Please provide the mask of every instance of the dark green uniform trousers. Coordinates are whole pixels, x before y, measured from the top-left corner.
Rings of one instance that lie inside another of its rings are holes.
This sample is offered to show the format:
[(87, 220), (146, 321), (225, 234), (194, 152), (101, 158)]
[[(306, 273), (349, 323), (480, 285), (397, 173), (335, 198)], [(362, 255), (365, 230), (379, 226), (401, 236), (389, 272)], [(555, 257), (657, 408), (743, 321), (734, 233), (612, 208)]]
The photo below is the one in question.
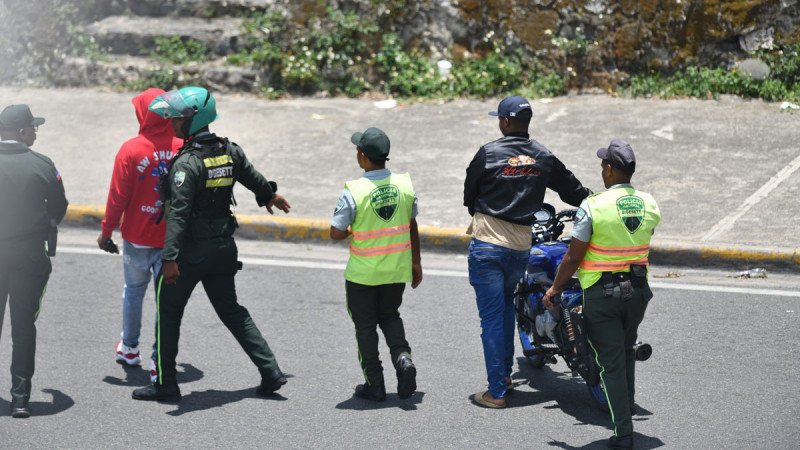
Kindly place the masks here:
[(398, 359), (402, 354), (410, 355), (411, 351), (405, 336), (404, 326), (399, 312), (406, 283), (399, 283), (371, 286), (346, 281), (347, 308), (355, 327), (360, 363), (367, 385), (380, 385), (384, 382), (382, 365), (379, 356), (377, 327), (380, 327), (390, 351), (392, 362), (395, 366)]
[(27, 405), (30, 396), (32, 379), (35, 367), (36, 336), (37, 332), (35, 322), (38, 316), (51, 269), (49, 258), (45, 253), (43, 241), (16, 243), (10, 246), (0, 245), (0, 335), (2, 335), (2, 327), (6, 303), (10, 306), (12, 349), (11, 373), (12, 381), (10, 390), (12, 405)]
[(649, 301), (653, 295), (648, 286), (641, 288), (634, 288), (633, 298), (627, 301), (621, 299), (619, 286), (615, 286), (612, 297), (604, 297), (602, 286), (598, 283), (584, 291), (583, 311), (586, 322), (589, 342), (601, 370), (601, 377), (607, 397), (616, 436), (627, 436), (632, 434), (633, 430), (631, 411), (634, 404), (635, 384), (635, 355), (633, 347), (637, 340), (638, 327), (642, 321)]
[(247, 309), (238, 303), (235, 289), (234, 276), (238, 270), (237, 253), (235, 245), (231, 239), (221, 243), (204, 242), (196, 245), (201, 248), (183, 249), (179, 261), (180, 276), (175, 284), (169, 285), (163, 282), (163, 274), (159, 274), (157, 292), (157, 304), (159, 319), (157, 329), (158, 383), (162, 385), (176, 385), (176, 360), (182, 317), (189, 298), (196, 285), (201, 282), (216, 313), (263, 375), (278, 367), (275, 357), (263, 336), (253, 321)]

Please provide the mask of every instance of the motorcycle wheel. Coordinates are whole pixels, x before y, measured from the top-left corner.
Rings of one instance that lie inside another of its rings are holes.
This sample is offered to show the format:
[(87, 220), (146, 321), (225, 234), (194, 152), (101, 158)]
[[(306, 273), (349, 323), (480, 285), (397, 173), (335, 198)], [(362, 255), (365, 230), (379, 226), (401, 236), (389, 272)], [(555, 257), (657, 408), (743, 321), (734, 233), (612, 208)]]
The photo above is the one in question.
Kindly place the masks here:
[(546, 359), (544, 355), (533, 355), (526, 357), (526, 358), (529, 364), (533, 367), (539, 369), (543, 367), (546, 363)]
[(608, 412), (610, 411), (608, 404), (607, 398), (605, 392), (602, 382), (598, 382), (597, 384), (593, 385), (587, 385), (589, 393), (591, 397), (593, 402), (601, 411)]

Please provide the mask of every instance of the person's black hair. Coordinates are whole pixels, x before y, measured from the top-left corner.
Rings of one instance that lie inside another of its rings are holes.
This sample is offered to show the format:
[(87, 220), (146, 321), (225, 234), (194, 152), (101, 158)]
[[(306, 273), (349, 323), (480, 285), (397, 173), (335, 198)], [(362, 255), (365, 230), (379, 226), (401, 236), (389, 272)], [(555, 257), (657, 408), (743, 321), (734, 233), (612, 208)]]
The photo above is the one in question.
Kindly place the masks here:
[(532, 115), (526, 115), (528, 116), (508, 117), (514, 129), (521, 129), (528, 130), (532, 117)]
[(386, 161), (387, 160), (382, 158), (380, 159), (374, 159), (371, 157), (367, 156), (368, 159), (372, 165), (382, 168), (385, 167)]

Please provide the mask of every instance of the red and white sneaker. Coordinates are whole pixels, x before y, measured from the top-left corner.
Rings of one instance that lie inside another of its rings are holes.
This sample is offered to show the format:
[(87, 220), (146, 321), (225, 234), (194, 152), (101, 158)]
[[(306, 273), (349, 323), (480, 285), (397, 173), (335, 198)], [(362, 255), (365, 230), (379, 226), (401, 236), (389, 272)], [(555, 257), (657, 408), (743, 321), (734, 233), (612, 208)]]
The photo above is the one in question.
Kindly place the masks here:
[(123, 363), (132, 366), (140, 364), (141, 360), (139, 349), (134, 347), (129, 347), (125, 345), (120, 340), (116, 347), (116, 361), (119, 363)]
[(151, 383), (156, 383), (158, 378), (158, 375), (156, 362), (155, 358), (150, 360), (150, 365), (149, 372)]

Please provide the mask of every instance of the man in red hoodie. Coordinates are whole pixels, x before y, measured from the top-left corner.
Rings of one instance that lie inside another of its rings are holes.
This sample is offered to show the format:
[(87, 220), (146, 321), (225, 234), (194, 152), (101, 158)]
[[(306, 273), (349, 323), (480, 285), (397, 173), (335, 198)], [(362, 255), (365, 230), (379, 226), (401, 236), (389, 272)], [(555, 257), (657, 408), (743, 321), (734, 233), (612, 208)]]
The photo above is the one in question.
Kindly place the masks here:
[[(161, 255), (165, 237), (165, 222), (158, 222), (161, 205), (158, 189), (159, 177), (184, 142), (176, 137), (169, 121), (148, 110), (149, 103), (165, 91), (151, 87), (132, 99), (139, 125), (139, 134), (122, 145), (116, 156), (101, 233), (97, 241), (100, 248), (110, 252), (119, 252), (111, 239), (112, 233), (121, 223), (124, 268), (123, 319), (121, 338), (116, 347), (116, 362), (131, 366), (141, 363), (139, 344), (143, 299), (151, 277), (155, 279), (161, 269)], [(155, 375), (155, 343), (149, 371), (152, 379)]]

